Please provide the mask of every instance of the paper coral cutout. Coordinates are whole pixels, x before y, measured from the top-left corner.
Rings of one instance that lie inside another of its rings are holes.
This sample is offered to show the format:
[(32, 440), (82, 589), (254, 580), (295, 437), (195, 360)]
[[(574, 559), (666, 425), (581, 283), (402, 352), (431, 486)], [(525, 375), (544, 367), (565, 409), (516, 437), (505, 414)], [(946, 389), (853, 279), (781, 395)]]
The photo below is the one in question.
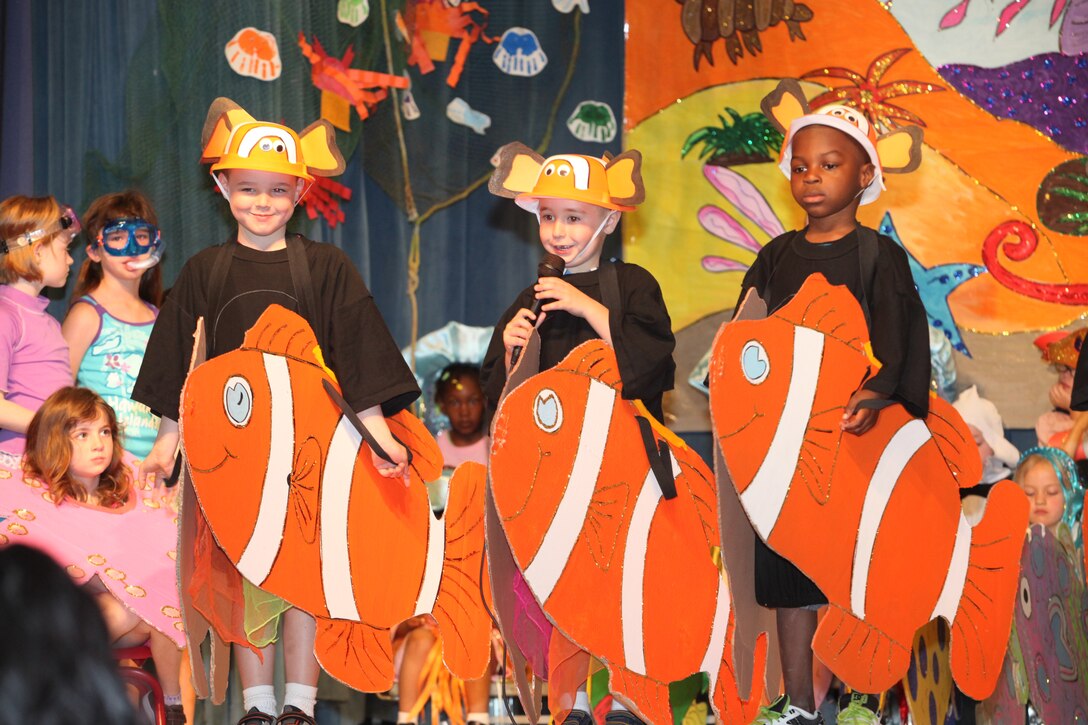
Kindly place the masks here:
[(409, 485), (379, 477), (360, 435), (323, 390), (323, 382), (334, 382), (324, 365), (312, 331), (299, 315), (273, 304), (257, 321), (238, 350), (217, 357), (196, 368), (187, 379), (182, 402), (182, 436), (199, 504), (219, 546), (244, 578), (316, 617), (318, 626), (315, 653), (328, 672), (354, 688), (373, 692), (389, 688), (393, 675), (389, 630), (414, 615), (432, 613), (445, 640), (444, 659), (451, 671), (464, 680), (482, 675), (490, 655), (490, 620), (480, 593), (483, 547), (484, 467), (465, 463), (453, 475), (445, 518), (434, 518), (423, 481), (437, 479), (443, 465), (437, 445), (420, 421), (404, 411), (387, 419), (391, 430), (413, 454)]
[[(761, 301), (750, 291), (734, 322), (724, 325), (715, 340), (710, 379), (712, 422), (729, 474), (757, 534), (816, 583), (831, 604), (812, 641), (815, 654), (850, 687), (865, 692), (882, 692), (906, 674), (915, 631), (939, 615), (951, 624), (951, 673), (962, 691), (978, 699), (993, 691), (1005, 648), (1017, 580), (1018, 538), (1026, 523), (1028, 502), (1013, 482), (1001, 482), (992, 488), (983, 520), (972, 529), (963, 516), (957, 489), (977, 483), (982, 468), (971, 434), (950, 404), (933, 397), (926, 420), (912, 418), (900, 404), (881, 409), (877, 424), (863, 435), (844, 434), (840, 427), (843, 408), (855, 390), (875, 369), (861, 307), (845, 287), (833, 287), (820, 275), (812, 275), (788, 304), (763, 319), (746, 319), (745, 307)], [(812, 530), (820, 530), (824, 545), (811, 547)], [(901, 596), (906, 585), (912, 596)]]
[[(490, 464), (491, 494), (509, 546), (527, 584), (549, 618), (567, 638), (606, 663), (613, 692), (634, 706), (647, 722), (671, 722), (667, 684), (701, 670), (710, 674), (712, 703), (724, 722), (748, 722), (761, 702), (762, 676), (747, 701), (738, 694), (732, 664), (732, 616), (728, 583), (712, 554), (720, 542), (714, 478), (701, 459), (633, 402), (624, 400), (614, 351), (602, 341), (590, 341), (574, 349), (558, 366), (530, 378), (504, 397), (495, 418)], [(650, 425), (654, 456), (664, 455), (664, 473), (650, 461), (638, 418)], [(666, 500), (664, 474), (674, 479), (676, 497)], [(588, 595), (595, 606), (584, 606)]]
[(307, 194), (300, 202), (305, 209), (308, 217), (312, 220), (321, 215), (332, 229), (344, 222), (346, 217), (340, 206), (340, 200), (349, 201), (352, 195), (352, 190), (348, 187), (331, 179), (323, 177), (316, 177), (315, 182)]
[(225, 46), (224, 51), (230, 67), (240, 75), (252, 77), (265, 81), (275, 80), (281, 76), (282, 63), (276, 38), (272, 33), (259, 30), (253, 27), (245, 27), (238, 31)]
[(402, 37), (410, 46), (408, 65), (419, 67), (422, 74), (433, 72), (435, 61), (444, 62), (447, 58), (449, 45), (452, 40), (460, 40), (459, 45), (447, 77), (447, 85), (452, 88), (458, 85), (472, 47), (476, 42), (493, 43), (495, 39), (485, 33), (488, 11), (478, 2), (447, 3), (442, 0), (414, 0), (408, 7), (407, 14), (398, 21), (398, 30)]

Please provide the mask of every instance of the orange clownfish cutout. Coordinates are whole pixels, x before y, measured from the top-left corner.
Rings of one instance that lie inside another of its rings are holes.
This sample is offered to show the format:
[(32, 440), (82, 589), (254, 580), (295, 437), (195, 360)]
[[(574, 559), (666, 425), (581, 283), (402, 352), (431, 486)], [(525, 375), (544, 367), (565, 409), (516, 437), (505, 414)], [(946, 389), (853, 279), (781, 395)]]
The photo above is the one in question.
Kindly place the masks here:
[[(624, 400), (614, 351), (598, 339), (575, 348), (558, 366), (532, 377), (505, 396), (497, 411), (490, 460), (491, 492), (514, 558), (544, 612), (571, 641), (602, 660), (610, 670), (612, 691), (621, 695), (649, 722), (672, 722), (667, 684), (701, 671), (709, 673), (713, 705), (723, 722), (748, 722), (762, 702), (762, 684), (757, 684), (746, 702), (738, 694), (732, 664), (733, 615), (727, 579), (711, 553), (720, 542), (715, 479), (700, 458), (632, 401)], [(640, 428), (640, 416), (663, 467), (674, 480), (676, 496), (668, 500), (648, 457)], [(760, 646), (753, 683), (761, 683), (765, 646)]]
[(323, 390), (323, 381), (336, 382), (322, 361), (313, 332), (303, 318), (275, 304), (263, 313), (237, 350), (205, 362), (190, 374), (182, 395), (182, 437), (197, 499), (217, 542), (242, 576), (261, 588), (314, 615), (318, 624), (315, 653), (327, 672), (360, 691), (382, 691), (392, 686), (393, 672), (390, 629), (411, 616), (432, 613), (445, 639), (444, 661), (454, 674), (465, 679), (482, 675), (489, 659), (491, 622), (480, 593), (483, 543), (484, 466), (465, 464), (453, 475), (445, 518), (434, 518), (423, 482), (438, 478), (443, 462), (436, 443), (419, 420), (403, 411), (387, 419), (390, 429), (413, 454), (409, 484), (382, 478), (372, 465), (370, 451), (353, 426)]
[(868, 332), (859, 304), (845, 287), (832, 286), (820, 275), (812, 275), (788, 304), (761, 320), (765, 306), (751, 291), (733, 321), (723, 326), (714, 342), (710, 375), (710, 403), (715, 435), (741, 502), (758, 535), (817, 584), (831, 604), (812, 641), (815, 654), (852, 688), (872, 694), (889, 688), (906, 674), (915, 630), (938, 616), (951, 624), (951, 672), (958, 686), (969, 696), (982, 700), (994, 690), (1008, 639), (1018, 579), (1018, 558), (1029, 502), (1011, 480), (993, 486), (982, 521), (973, 529), (962, 514), (957, 488), (973, 486), (980, 479), (981, 465), (971, 433), (951, 405), (932, 397), (927, 419), (915, 419), (896, 403), (881, 410), (876, 426), (861, 436), (842, 433), (839, 422), (848, 399), (878, 366), (869, 353)]

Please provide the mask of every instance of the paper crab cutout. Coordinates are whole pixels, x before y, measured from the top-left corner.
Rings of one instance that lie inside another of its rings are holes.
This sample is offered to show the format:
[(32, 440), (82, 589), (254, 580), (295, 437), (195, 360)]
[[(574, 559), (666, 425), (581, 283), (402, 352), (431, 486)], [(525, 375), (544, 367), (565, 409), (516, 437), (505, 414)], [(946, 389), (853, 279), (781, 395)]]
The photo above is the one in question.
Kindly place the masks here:
[(452, 673), (466, 680), (483, 674), (490, 655), (490, 620), (481, 593), (485, 469), (479, 464), (465, 463), (453, 474), (445, 517), (439, 521), (432, 512), (424, 482), (439, 477), (443, 461), (436, 443), (419, 420), (403, 411), (387, 419), (391, 430), (413, 454), (409, 485), (380, 477), (372, 464), (370, 449), (323, 387), (336, 382), (324, 364), (313, 333), (303, 317), (272, 304), (246, 334), (241, 348), (203, 363), (190, 374), (183, 391), (181, 431), (196, 497), (218, 545), (245, 579), (313, 615), (317, 622), (315, 654), (328, 673), (356, 689), (379, 692), (390, 688), (394, 674), (390, 630), (411, 616), (432, 613), (445, 640), (444, 658)]
[(478, 2), (447, 3), (442, 0), (415, 0), (408, 6), (405, 18), (397, 17), (398, 32), (410, 46), (408, 62), (409, 66), (417, 66), (424, 75), (434, 71), (434, 61), (446, 61), (450, 41), (455, 39), (460, 41), (453, 63), (447, 76), (447, 85), (452, 88), (457, 87), (472, 46), (480, 40), (489, 45), (497, 40), (485, 33), (488, 11)]
[(348, 187), (331, 179), (323, 177), (316, 177), (315, 182), (310, 188), (308, 193), (301, 199), (300, 204), (304, 207), (308, 217), (312, 220), (321, 215), (332, 229), (345, 221), (346, 217), (340, 206), (340, 200), (349, 201), (352, 195), (352, 190)]
[[(305, 36), (301, 31), (297, 42), (303, 54), (312, 64), (311, 78), (313, 85), (323, 91), (323, 107), (325, 103), (325, 95), (330, 94), (353, 106), (360, 120), (365, 120), (376, 105), (387, 97), (387, 88), (408, 88), (409, 80), (403, 76), (349, 68), (354, 56), (354, 48), (349, 46), (340, 59), (329, 56), (316, 37), (312, 46), (306, 42)], [(350, 124), (333, 122), (340, 128), (350, 131)]]
[[(712, 554), (720, 542), (714, 478), (699, 456), (650, 416), (639, 403), (623, 399), (615, 352), (599, 339), (580, 345), (555, 367), (530, 378), (503, 397), (496, 414), (490, 461), (491, 495), (514, 559), (545, 614), (568, 639), (606, 663), (613, 692), (632, 704), (646, 722), (672, 722), (668, 684), (700, 671), (709, 673), (711, 701), (722, 722), (749, 722), (762, 702), (762, 674), (747, 701), (737, 692), (732, 655), (733, 618), (728, 580)], [(554, 638), (550, 666), (556, 666)]]
[(276, 37), (272, 33), (259, 30), (253, 27), (245, 27), (237, 32), (225, 46), (224, 51), (230, 67), (240, 75), (252, 77), (265, 81), (275, 80), (281, 76), (282, 63)]
[[(991, 489), (984, 518), (972, 529), (961, 509), (957, 488), (972, 486), (981, 478), (981, 464), (971, 434), (956, 411), (941, 399), (931, 398), (928, 418), (915, 420), (899, 403), (882, 409), (876, 425), (862, 436), (842, 433), (840, 422), (846, 401), (878, 366), (869, 352), (869, 336), (859, 303), (845, 287), (832, 286), (819, 274), (811, 276), (789, 303), (765, 318), (766, 307), (752, 291), (746, 297), (733, 321), (724, 325), (715, 339), (710, 374), (711, 418), (730, 479), (757, 534), (817, 584), (831, 604), (813, 639), (813, 652), (850, 687), (866, 693), (886, 690), (905, 675), (916, 630), (938, 616), (951, 624), (951, 673), (962, 691), (977, 699), (988, 696), (995, 686), (1007, 641), (1018, 574), (1020, 535), (1026, 525), (1028, 502), (1014, 482), (1000, 482)], [(818, 548), (810, 544), (814, 526), (826, 542)]]

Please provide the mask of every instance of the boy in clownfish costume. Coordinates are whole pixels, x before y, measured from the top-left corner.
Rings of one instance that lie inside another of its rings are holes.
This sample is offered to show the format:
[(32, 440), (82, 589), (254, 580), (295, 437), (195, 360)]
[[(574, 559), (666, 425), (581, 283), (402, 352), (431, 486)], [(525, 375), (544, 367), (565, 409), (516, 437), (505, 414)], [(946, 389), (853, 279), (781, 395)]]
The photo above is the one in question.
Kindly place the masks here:
[[(496, 409), (509, 373), (515, 368), (517, 350), (526, 345), (535, 327), (540, 337), (539, 370), (551, 369), (579, 344), (600, 338), (616, 350), (624, 398), (641, 400), (652, 415), (662, 420), (662, 394), (673, 387), (675, 364), (672, 356), (675, 344), (668, 312), (658, 283), (648, 271), (636, 265), (601, 259), (605, 237), (617, 228), (621, 212), (633, 210), (644, 198), (640, 153), (632, 149), (612, 159), (569, 154), (544, 158), (519, 142), (502, 146), (497, 155), (499, 162), (488, 186), (493, 194), (513, 199), (520, 207), (538, 216), (540, 241), (546, 253), (559, 256), (565, 265), (561, 276), (541, 276), (535, 284), (522, 291), (497, 324), (480, 373), (490, 418)], [(588, 725), (592, 722), (589, 701), (583, 684), (564, 723), (568, 725)], [(617, 699), (606, 722), (619, 724), (640, 722)], [(567, 709), (553, 698), (552, 712)]]
[[(789, 180), (793, 198), (808, 216), (805, 228), (780, 235), (763, 247), (743, 280), (738, 306), (752, 288), (767, 304), (768, 311), (780, 307), (796, 293), (811, 274), (820, 273), (833, 285), (845, 285), (861, 304), (869, 327), (873, 354), (884, 366), (852, 395), (839, 424), (844, 432), (863, 436), (875, 423), (881, 407), (889, 401), (899, 402), (913, 415), (923, 419), (928, 412), (930, 370), (925, 311), (913, 282), (906, 254), (894, 241), (858, 224), (857, 208), (879, 198), (885, 172), (913, 170), (920, 160), (921, 133), (915, 128), (901, 129), (879, 138), (866, 118), (856, 109), (835, 104), (810, 113), (801, 88), (795, 81), (783, 81), (762, 103), (764, 113), (786, 134), (779, 166)], [(765, 725), (809, 725), (823, 723), (813, 692), (811, 643), (817, 626), (817, 610), (828, 602), (822, 591), (793, 565), (755, 537), (755, 591), (758, 604), (775, 609), (785, 693), (762, 711), (756, 722)], [(839, 721), (860, 724), (879, 723), (878, 697), (854, 692), (841, 702)]]
[[(179, 439), (179, 401), (193, 347), (193, 331), (199, 318), (204, 318), (208, 359), (239, 348), (247, 332), (271, 303), (279, 304), (302, 315), (314, 330), (326, 364), (335, 372), (346, 400), (392, 461), (374, 457), (374, 465), (384, 477), (399, 479), (406, 473), (407, 451), (390, 433), (384, 418), (406, 408), (420, 393), (367, 288), (354, 266), (339, 248), (285, 233), (286, 224), (316, 175), (334, 176), (345, 168), (330, 124), (319, 120), (299, 134), (282, 125), (257, 120), (227, 98), (213, 101), (204, 128), (202, 162), (212, 163), (211, 172), (238, 223), (237, 234), (227, 242), (201, 251), (185, 264), (154, 327), (132, 397), (162, 416), (158, 436), (140, 471), (143, 478), (172, 472)], [(245, 714), (238, 725), (312, 725), (319, 667), (313, 653), (316, 623), (312, 617), (250, 586), (244, 587), (247, 621), (245, 641), (235, 641), (234, 651), (242, 681)], [(283, 613), (287, 685), (281, 714), (273, 691), (274, 645), (278, 611)], [(273, 612), (258, 622), (249, 620), (260, 604), (261, 612)]]

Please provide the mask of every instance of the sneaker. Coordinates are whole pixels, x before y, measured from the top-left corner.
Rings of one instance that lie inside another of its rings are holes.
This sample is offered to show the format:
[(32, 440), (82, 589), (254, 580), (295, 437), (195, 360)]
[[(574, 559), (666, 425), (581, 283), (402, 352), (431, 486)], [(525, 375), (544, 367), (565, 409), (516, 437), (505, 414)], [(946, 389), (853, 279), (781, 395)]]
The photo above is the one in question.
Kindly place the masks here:
[(643, 721), (630, 712), (621, 710), (610, 710), (605, 718), (606, 725), (646, 725)]
[(824, 720), (818, 712), (811, 716), (794, 706), (790, 705), (788, 695), (782, 695), (769, 706), (762, 707), (752, 725), (824, 725)]
[(838, 725), (880, 725), (881, 721), (879, 710), (879, 698), (875, 696), (856, 692), (842, 695), (839, 701), (839, 714), (837, 720)]
[(300, 709), (291, 705), (284, 706), (282, 714), (274, 721), (274, 725), (316, 725), (316, 721)]
[(563, 725), (594, 725), (594, 721), (590, 713), (579, 709), (572, 709), (567, 715), (562, 724)]
[(276, 718), (261, 711), (257, 707), (252, 707), (235, 725), (274, 725), (276, 722)]
[(182, 705), (165, 705), (165, 725), (186, 725), (187, 721)]

